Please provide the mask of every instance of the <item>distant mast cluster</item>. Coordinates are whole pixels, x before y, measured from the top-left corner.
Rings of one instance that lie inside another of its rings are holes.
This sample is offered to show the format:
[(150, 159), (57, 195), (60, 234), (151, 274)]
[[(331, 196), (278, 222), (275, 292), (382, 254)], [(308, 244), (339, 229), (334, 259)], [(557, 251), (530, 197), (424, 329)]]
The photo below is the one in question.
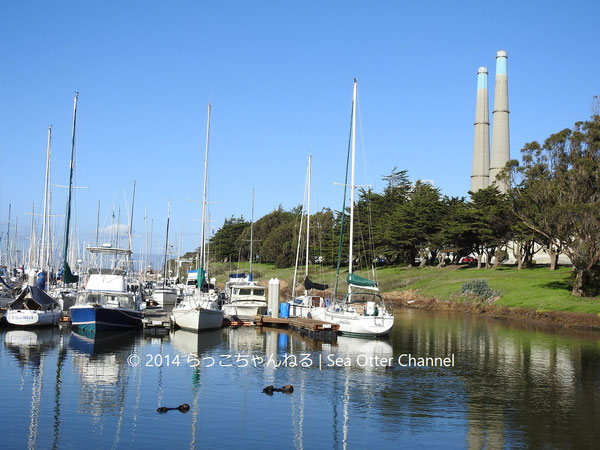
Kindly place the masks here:
[(492, 144), (490, 153), (488, 84), (488, 71), (486, 67), (479, 67), (477, 75), (477, 92), (473, 155), (473, 162), (471, 180), (471, 191), (475, 192), (495, 183), (501, 192), (506, 192), (507, 187), (504, 183), (496, 182), (496, 178), (510, 158), (509, 129), (508, 91), (507, 70), (507, 51), (499, 50), (496, 57), (496, 73), (492, 131)]

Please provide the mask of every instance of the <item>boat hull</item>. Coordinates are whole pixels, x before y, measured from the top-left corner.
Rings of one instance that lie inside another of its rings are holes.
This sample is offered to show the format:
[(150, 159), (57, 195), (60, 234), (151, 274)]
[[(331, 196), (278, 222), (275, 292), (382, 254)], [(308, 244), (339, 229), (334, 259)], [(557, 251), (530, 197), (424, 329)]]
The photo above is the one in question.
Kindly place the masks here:
[(339, 325), (339, 330), (342, 334), (346, 335), (366, 337), (377, 337), (389, 335), (394, 325), (394, 316), (385, 317), (379, 316), (365, 316), (355, 315), (325, 311), (323, 315), (323, 320), (329, 322), (334, 323)]
[(6, 314), (5, 318), (8, 324), (15, 326), (24, 327), (51, 326), (56, 326), (60, 320), (61, 314), (60, 310), (56, 309), (48, 311), (28, 310), (27, 309), (21, 310), (11, 310), (9, 309)]
[(98, 306), (89, 306), (75, 306), (70, 308), (71, 320), (73, 326), (83, 330), (90, 330), (103, 331), (128, 329), (140, 327), (142, 324), (142, 313), (130, 309), (110, 308)]
[(172, 312), (176, 325), (185, 330), (197, 331), (201, 331), (221, 328), (222, 326), (224, 313), (223, 315), (223, 310), (209, 309), (198, 307), (188, 309), (174, 308)]
[(235, 303), (224, 304), (223, 307), (224, 314), (230, 317), (234, 317), (243, 320), (254, 320), (257, 315), (266, 315), (267, 309), (266, 303), (256, 302), (233, 302)]

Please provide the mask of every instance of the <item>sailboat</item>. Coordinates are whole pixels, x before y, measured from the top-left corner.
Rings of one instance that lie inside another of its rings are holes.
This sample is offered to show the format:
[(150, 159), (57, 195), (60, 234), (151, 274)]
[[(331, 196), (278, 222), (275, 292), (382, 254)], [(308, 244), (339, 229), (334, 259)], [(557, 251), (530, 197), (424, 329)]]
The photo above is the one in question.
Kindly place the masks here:
[(28, 285), (17, 298), (8, 304), (8, 308), (6, 314), (6, 320), (9, 324), (20, 327), (45, 326), (56, 326), (60, 319), (62, 311), (57, 301), (37, 286), (32, 286)]
[(322, 297), (310, 295), (310, 290), (314, 289), (322, 291), (328, 289), (328, 285), (316, 283), (309, 279), (309, 261), (310, 227), (310, 201), (312, 156), (309, 154), (306, 183), (307, 190), (306, 227), (306, 255), (304, 279), (304, 294), (301, 296), (295, 296), (298, 264), (300, 252), (300, 247), (303, 224), (303, 219), (301, 217), (296, 256), (296, 260), (292, 290), (292, 300), (289, 302), (290, 306), (290, 317), (306, 317), (311, 318), (315, 315), (321, 314), (322, 310), (325, 306), (325, 301)]
[[(206, 225), (207, 187), (210, 116), (211, 106), (209, 102), (208, 106), (206, 143), (204, 171), (204, 178), (202, 208), (202, 220), (200, 266), (195, 274), (195, 280), (192, 273), (188, 273), (188, 285), (185, 289), (182, 301), (173, 308), (172, 312), (175, 324), (181, 328), (194, 331), (200, 331), (220, 328), (223, 322), (224, 312), (218, 307), (219, 295), (213, 283), (207, 282), (207, 263), (208, 259), (206, 253)], [(195, 281), (194, 285), (189, 286), (190, 281)]]
[[(349, 266), (347, 279), (348, 287), (348, 292), (341, 301), (337, 299), (337, 277), (334, 301), (324, 310), (323, 320), (334, 323), (339, 324), (339, 331), (344, 334), (373, 337), (389, 335), (394, 324), (394, 316), (389, 312), (383, 299), (379, 293), (379, 289), (376, 282), (359, 276), (353, 272), (353, 231), (355, 176), (356, 126), (357, 83), (355, 78), (353, 88), (352, 129), (351, 156), (350, 214), (349, 235)], [(343, 229), (343, 218), (342, 218), (338, 254), (338, 277), (341, 257), (341, 249)], [(346, 193), (344, 193), (344, 206), (342, 210), (342, 216), (344, 218)]]
[[(57, 301), (45, 292), (45, 277), (47, 273), (45, 249), (46, 251), (46, 246), (45, 235), (47, 227), (47, 204), (49, 180), (49, 161), (50, 149), (51, 129), (49, 126), (48, 133), (48, 141), (46, 163), (46, 170), (44, 200), (43, 228), (41, 248), (41, 257), (40, 265), (42, 270), (38, 275), (37, 285), (30, 283), (24, 288), (17, 298), (9, 302), (6, 314), (6, 320), (9, 324), (20, 327), (43, 326), (53, 326), (57, 325), (61, 315), (61, 309)], [(33, 239), (31, 245), (31, 249), (34, 250), (35, 239)], [(31, 258), (31, 265), (32, 269), (34, 264), (34, 258)]]
[(170, 220), (170, 199), (169, 201), (166, 231), (163, 274), (163, 282), (162, 287), (156, 288), (153, 290), (152, 297), (153, 301), (160, 307), (161, 307), (167, 311), (169, 311), (175, 306), (177, 298), (177, 290), (171, 286), (167, 286), (167, 269), (168, 247), (169, 226)]
[[(133, 271), (131, 240), (133, 216), (133, 200), (129, 228), (129, 248), (118, 248), (119, 227), (117, 227), (117, 246), (113, 247), (111, 243), (87, 248), (92, 260), (87, 273), (87, 279), (84, 289), (78, 292), (76, 302), (69, 310), (73, 327), (83, 330), (97, 331), (108, 330), (119, 330), (138, 327), (142, 326), (141, 299), (141, 289), (131, 289), (133, 282), (129, 277), (129, 273)], [(73, 159), (75, 144), (75, 133), (77, 102), (78, 95), (76, 94), (74, 106), (71, 169), (66, 224), (63, 269), (63, 283), (78, 283), (79, 277), (72, 274), (67, 259), (73, 168)], [(135, 196), (135, 181), (132, 195)]]
[[(67, 311), (74, 305), (77, 294), (77, 284), (79, 280), (79, 276), (73, 274), (68, 263), (70, 229), (71, 209), (73, 185), (74, 160), (75, 152), (75, 144), (78, 92), (75, 95), (74, 101), (71, 148), (72, 147), (70, 163), (70, 174), (67, 200), (65, 224), (65, 236), (64, 240), (62, 268), (59, 272), (62, 276), (62, 287), (54, 288), (50, 293), (59, 303), (63, 311)], [(69, 285), (74, 284), (74, 287)]]
[(252, 198), (251, 228), (250, 237), (250, 269), (247, 277), (242, 274), (231, 274), (230, 278), (225, 287), (227, 294), (227, 301), (223, 306), (224, 312), (227, 316), (241, 320), (249, 320), (253, 321), (257, 315), (265, 315), (267, 311), (267, 303), (265, 293), (265, 287), (258, 285), (253, 279), (252, 267), (253, 257), (253, 225), (254, 203), (254, 189), (252, 189)]

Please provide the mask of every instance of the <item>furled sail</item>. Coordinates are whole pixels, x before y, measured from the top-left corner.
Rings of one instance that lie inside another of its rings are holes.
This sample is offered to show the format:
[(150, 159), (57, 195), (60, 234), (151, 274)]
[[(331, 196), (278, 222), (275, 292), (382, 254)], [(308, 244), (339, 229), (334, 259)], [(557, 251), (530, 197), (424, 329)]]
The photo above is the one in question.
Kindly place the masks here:
[(357, 275), (353, 273), (349, 273), (347, 279), (347, 283), (352, 286), (373, 290), (378, 290), (378, 286), (377, 282), (368, 279)]
[(322, 291), (328, 289), (328, 285), (326, 284), (321, 284), (313, 282), (307, 276), (304, 281), (304, 286), (306, 290), (313, 289), (320, 290)]

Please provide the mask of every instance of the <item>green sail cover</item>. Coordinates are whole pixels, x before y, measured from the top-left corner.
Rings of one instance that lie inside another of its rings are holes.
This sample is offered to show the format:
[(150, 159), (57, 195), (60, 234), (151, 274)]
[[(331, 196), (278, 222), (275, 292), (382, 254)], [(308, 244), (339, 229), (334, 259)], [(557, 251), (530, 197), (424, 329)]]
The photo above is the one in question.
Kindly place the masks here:
[(63, 265), (63, 283), (74, 283), (78, 282), (79, 278), (79, 277), (73, 274), (67, 262), (65, 261)]
[(203, 267), (199, 267), (198, 271), (197, 280), (197, 288), (202, 289), (202, 288), (204, 284), (204, 271)]
[(347, 283), (354, 286), (369, 288), (377, 288), (377, 283), (373, 281), (359, 276), (353, 273), (349, 273), (347, 279)]

